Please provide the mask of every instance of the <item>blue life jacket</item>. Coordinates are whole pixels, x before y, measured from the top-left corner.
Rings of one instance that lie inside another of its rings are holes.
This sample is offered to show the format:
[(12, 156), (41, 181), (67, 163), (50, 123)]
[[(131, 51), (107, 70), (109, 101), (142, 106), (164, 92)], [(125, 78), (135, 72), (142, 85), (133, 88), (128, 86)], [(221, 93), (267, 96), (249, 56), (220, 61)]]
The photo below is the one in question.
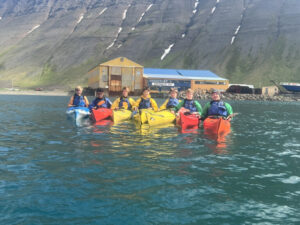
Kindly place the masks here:
[(126, 102), (128, 106), (128, 108), (126, 109), (131, 110), (132, 106), (129, 101), (129, 99), (122, 96), (121, 98), (120, 96), (119, 108), (124, 108), (124, 107), (123, 103)]
[(169, 98), (169, 100), (166, 106), (167, 109), (176, 107), (179, 103), (179, 100), (175, 98)]
[(190, 110), (190, 112), (197, 112), (197, 110), (194, 100), (192, 100), (184, 99), (184, 102), (183, 107)]
[(76, 94), (74, 94), (73, 103), (74, 106), (75, 104), (75, 107), (85, 107), (86, 104), (84, 100), (84, 96), (79, 96)]
[(93, 103), (94, 103), (94, 105), (98, 108), (110, 108), (111, 105), (107, 99), (108, 98), (103, 97), (102, 99), (98, 98), (95, 99)]
[(150, 98), (144, 99), (145, 98), (141, 98), (141, 101), (138, 108), (140, 109), (144, 109), (151, 108), (151, 105)]
[(213, 115), (218, 116), (222, 116), (227, 117), (228, 115), (228, 114), (227, 110), (223, 101), (211, 101), (210, 104), (210, 106), (208, 110), (208, 116), (212, 116)]

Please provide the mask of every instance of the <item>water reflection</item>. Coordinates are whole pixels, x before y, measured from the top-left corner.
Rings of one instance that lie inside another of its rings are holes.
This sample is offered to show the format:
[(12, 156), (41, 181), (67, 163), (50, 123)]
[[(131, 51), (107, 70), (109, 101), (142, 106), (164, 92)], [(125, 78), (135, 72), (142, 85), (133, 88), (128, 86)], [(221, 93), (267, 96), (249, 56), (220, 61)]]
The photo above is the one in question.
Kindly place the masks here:
[(92, 122), (89, 117), (83, 118), (77, 118), (76, 120), (74, 115), (71, 115), (67, 114), (66, 117), (68, 122), (73, 125), (77, 127), (84, 127), (89, 126), (93, 123)]
[[(167, 124), (165, 125), (152, 127), (147, 124), (140, 124), (133, 121), (127, 121), (120, 123), (114, 123), (110, 120), (104, 120), (92, 124), (92, 129), (93, 133), (97, 134), (101, 134), (105, 133), (109, 135), (113, 135), (112, 142), (113, 147), (122, 147), (127, 148), (137, 144), (141, 144), (144, 146), (154, 146), (158, 141), (159, 145), (159, 148), (162, 149), (166, 146), (163, 143), (165, 138), (169, 140), (173, 138), (177, 139), (176, 141), (188, 144), (192, 144), (199, 138), (204, 140), (204, 146), (211, 150), (215, 154), (228, 154), (228, 145), (231, 141), (230, 136), (231, 130), (218, 134), (209, 131), (202, 128), (196, 129), (183, 129), (173, 124)], [(103, 145), (98, 141), (92, 141), (91, 146), (95, 147)]]
[(178, 127), (178, 132), (184, 134), (198, 134), (199, 132), (199, 128), (195, 129), (184, 129), (180, 127)]
[(211, 132), (210, 130), (203, 129), (204, 137), (213, 142), (207, 143), (206, 142), (206, 146), (214, 152), (214, 153), (219, 154), (227, 154), (228, 152), (227, 148), (230, 138), (230, 136), (231, 130), (227, 130), (226, 132), (218, 133)]

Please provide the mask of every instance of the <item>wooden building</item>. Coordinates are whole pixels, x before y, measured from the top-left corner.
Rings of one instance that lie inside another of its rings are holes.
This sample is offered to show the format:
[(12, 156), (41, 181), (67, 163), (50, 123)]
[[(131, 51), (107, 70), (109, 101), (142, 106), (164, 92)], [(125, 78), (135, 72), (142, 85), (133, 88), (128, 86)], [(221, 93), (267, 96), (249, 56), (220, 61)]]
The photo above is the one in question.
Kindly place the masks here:
[(279, 93), (279, 91), (278, 87), (274, 86), (265, 86), (267, 87), (262, 87), (262, 95), (268, 96), (272, 96), (271, 97)]
[(140, 65), (124, 57), (120, 57), (101, 64), (97, 66), (88, 72), (88, 86), (94, 89), (99, 88), (103, 88), (111, 94), (116, 94), (121, 92), (123, 86), (129, 87), (132, 92), (138, 93), (142, 90), (143, 86), (143, 66)]

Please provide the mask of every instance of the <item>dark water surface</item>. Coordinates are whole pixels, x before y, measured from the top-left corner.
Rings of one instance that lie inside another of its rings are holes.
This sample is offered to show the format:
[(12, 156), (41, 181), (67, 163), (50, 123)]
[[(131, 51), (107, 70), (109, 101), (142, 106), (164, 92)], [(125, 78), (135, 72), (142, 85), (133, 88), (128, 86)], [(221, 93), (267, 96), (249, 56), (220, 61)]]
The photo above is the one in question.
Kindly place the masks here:
[(232, 123), (232, 132), (224, 140), (216, 141), (204, 135), (202, 128), (196, 133), (180, 133), (176, 127), (169, 127), (153, 130), (145, 128), (139, 129), (131, 122), (109, 126), (96, 126), (90, 123), (77, 128), (65, 115), (66, 107), (69, 97), (1, 96), (0, 111), (1, 132), (0, 136), (0, 224), (300, 224), (300, 103), (231, 102), (235, 112), (239, 112)]

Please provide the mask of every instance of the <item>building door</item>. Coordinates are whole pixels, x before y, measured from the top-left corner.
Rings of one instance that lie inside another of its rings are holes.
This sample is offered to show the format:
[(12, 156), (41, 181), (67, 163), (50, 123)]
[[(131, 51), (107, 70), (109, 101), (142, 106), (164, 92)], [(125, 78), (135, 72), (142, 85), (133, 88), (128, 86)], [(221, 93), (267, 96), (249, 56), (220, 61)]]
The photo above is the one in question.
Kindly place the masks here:
[(122, 82), (121, 67), (112, 67), (110, 79), (110, 86), (109, 90), (112, 92), (121, 92), (122, 88)]

